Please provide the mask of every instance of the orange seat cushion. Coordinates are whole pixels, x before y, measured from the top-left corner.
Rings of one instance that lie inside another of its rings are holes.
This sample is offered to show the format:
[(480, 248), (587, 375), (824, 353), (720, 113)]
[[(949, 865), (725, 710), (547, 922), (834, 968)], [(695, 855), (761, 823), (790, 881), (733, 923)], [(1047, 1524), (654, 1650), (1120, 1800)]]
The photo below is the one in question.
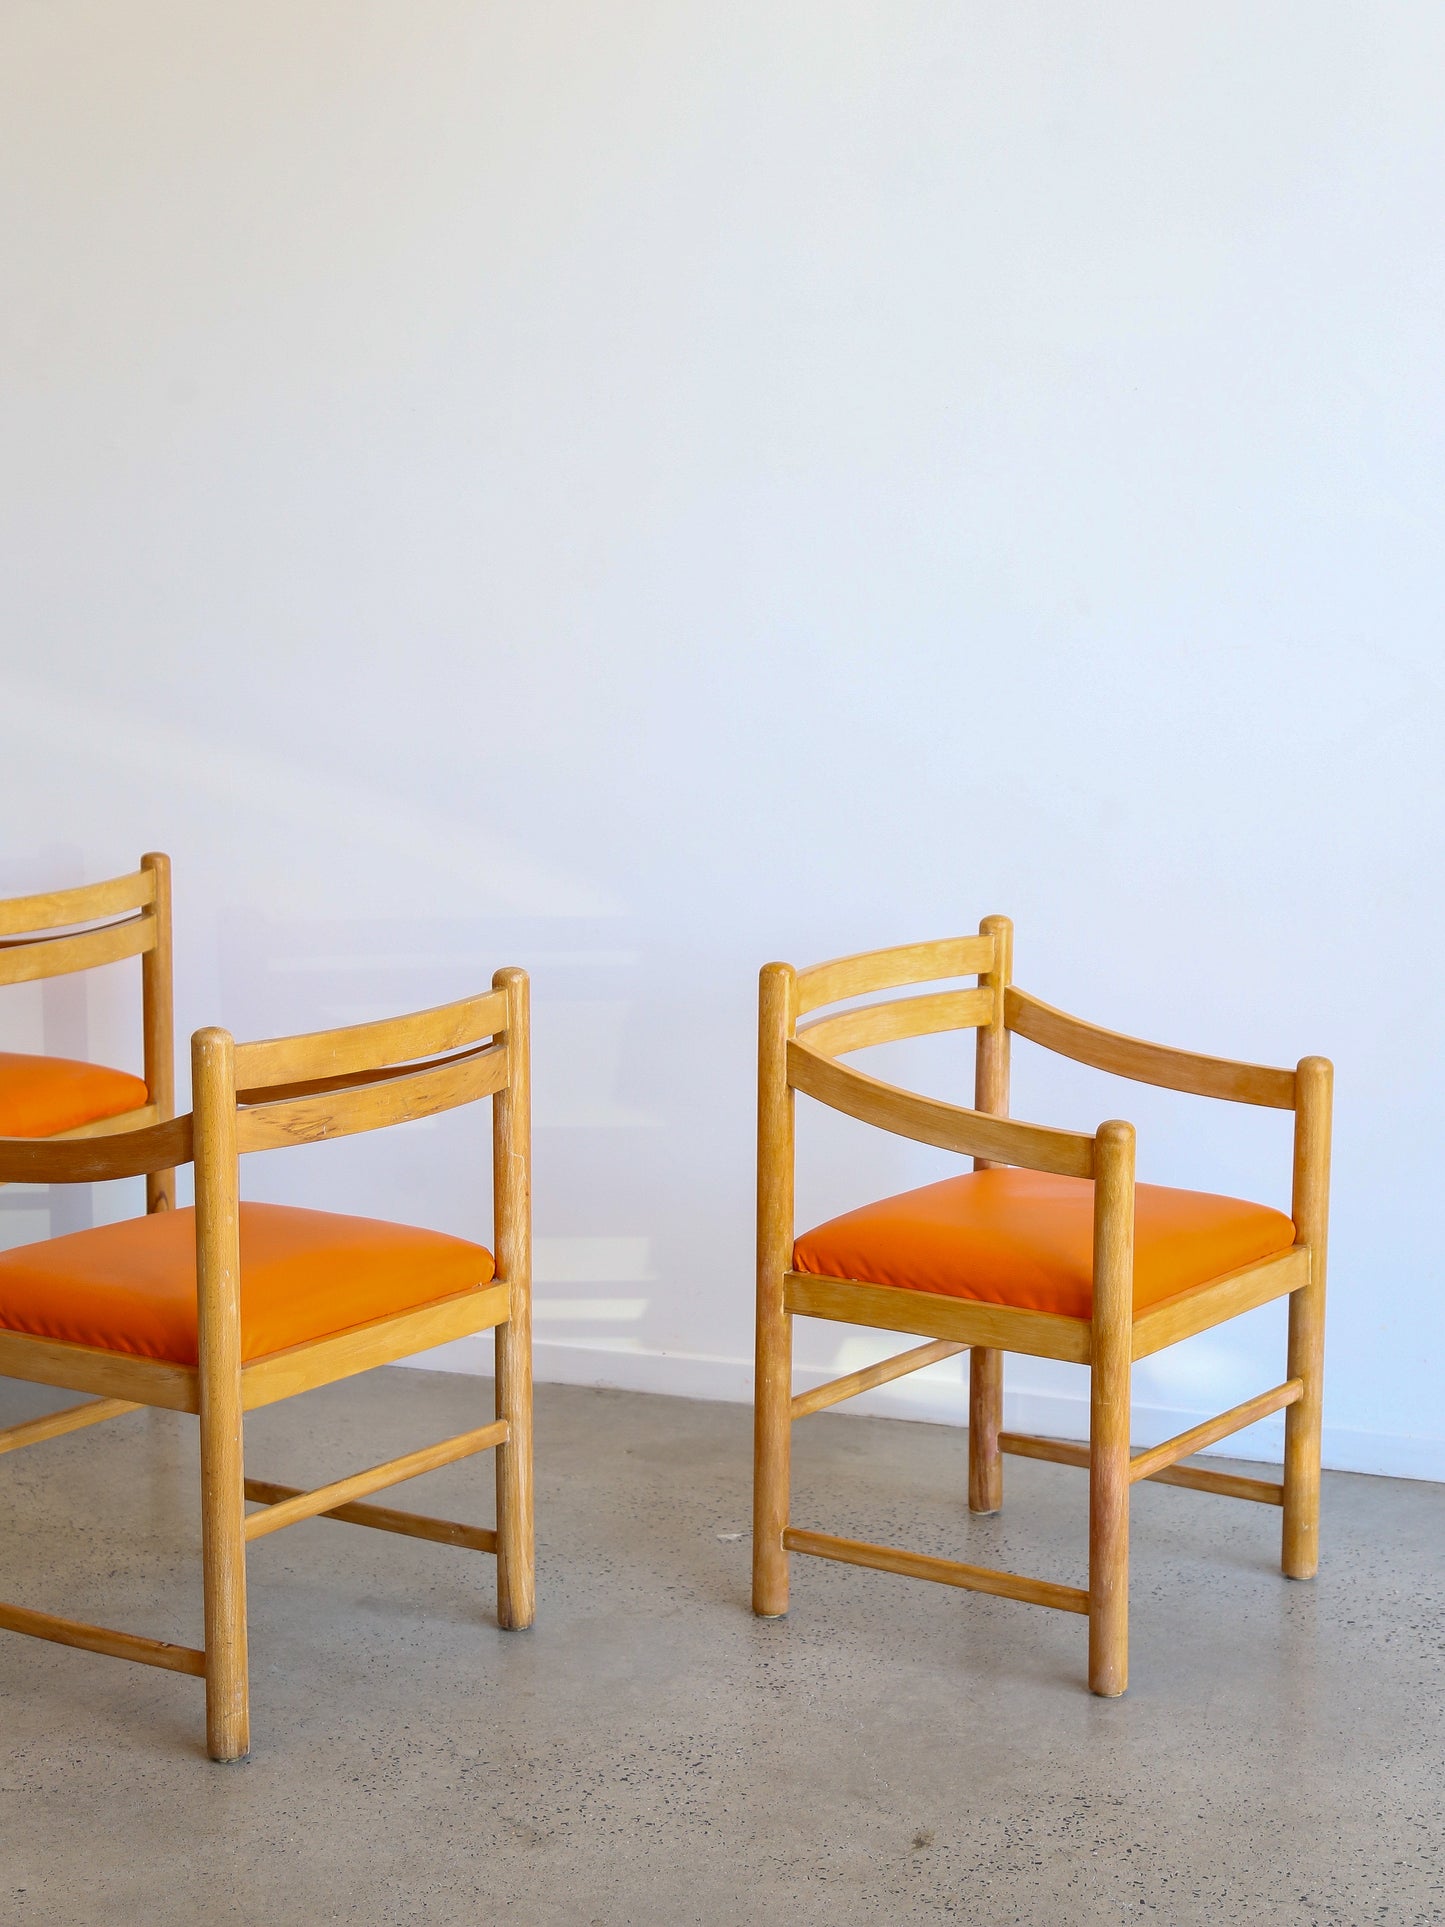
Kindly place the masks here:
[[(799, 1272), (1088, 1319), (1092, 1310), (1093, 1184), (1086, 1180), (1001, 1168), (957, 1177), (864, 1206), (809, 1231), (796, 1242), (793, 1267)], [(1276, 1209), (1228, 1197), (1142, 1184), (1136, 1187), (1134, 1312), (1292, 1246), (1296, 1239), (1293, 1221)]]
[(151, 1101), (145, 1081), (127, 1073), (77, 1060), (0, 1051), (0, 1136), (42, 1138), (145, 1107)]
[[(445, 1234), (385, 1222), (283, 1206), (244, 1203), (240, 1208), (242, 1356), (247, 1360), (485, 1285), (495, 1276), (494, 1259), (484, 1248)], [(188, 1209), (162, 1212), (0, 1253), (0, 1328), (185, 1365), (198, 1361), (194, 1212)]]

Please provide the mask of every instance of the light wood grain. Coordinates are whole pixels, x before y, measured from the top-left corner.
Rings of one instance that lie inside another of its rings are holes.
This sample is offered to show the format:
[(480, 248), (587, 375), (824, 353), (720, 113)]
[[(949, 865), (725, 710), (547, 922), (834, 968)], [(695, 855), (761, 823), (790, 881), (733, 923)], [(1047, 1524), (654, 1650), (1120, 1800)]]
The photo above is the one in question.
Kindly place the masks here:
[(343, 1137), (412, 1121), (490, 1096), (504, 1089), (508, 1075), (507, 1045), (491, 1045), (447, 1063), (372, 1083), (354, 1084), (322, 1094), (259, 1103), (240, 1112), (237, 1125), (238, 1148), (242, 1154)]
[(244, 1535), (249, 1543), (283, 1528), (332, 1511), (376, 1492), (409, 1480), (505, 1442), (508, 1428), (503, 1419), (381, 1463), (317, 1488), (301, 1491), (245, 1518)]
[(792, 1420), (800, 1419), (964, 1351), (968, 1347), (940, 1339), (827, 1382), (810, 1391), (792, 1396), (790, 1412)]
[(1294, 1104), (1294, 1073), (1288, 1070), (1247, 1064), (1179, 1050), (1107, 1031), (1055, 1008), (1012, 986), (1005, 999), (1009, 1029), (1057, 1054), (1127, 1079), (1191, 1094), (1273, 1108), (1292, 1109)]
[(0, 1329), (0, 1376), (171, 1410), (194, 1413), (198, 1410), (197, 1374), (193, 1368)]
[(493, 1329), (509, 1316), (512, 1296), (508, 1285), (499, 1282), (448, 1297), (415, 1309), (377, 1319), (324, 1338), (308, 1341), (255, 1359), (244, 1366), (242, 1377), (243, 1409), (250, 1411), (457, 1339)]
[[(1276, 1506), (1282, 1504), (1283, 1487), (1277, 1483), (1176, 1464), (1148, 1474), (1148, 1482), (1173, 1485)], [(1005, 1432), (1000, 1434), (1000, 1448), (1008, 1454), (1063, 1464), (1088, 1470), (1090, 1449), (1085, 1445)]]
[(499, 1625), (508, 1630), (526, 1630), (535, 1618), (535, 1561), (532, 1351), (532, 1256), (530, 990), (525, 972), (510, 968), (496, 973), (493, 984), (504, 997), (511, 1076), (508, 1089), (493, 1102), (493, 1165), (494, 1233), (499, 1271), (510, 1290), (509, 1318), (495, 1329), (495, 1412), (509, 1432), (496, 1457), (497, 1556), (497, 1608)]
[(142, 915), (64, 937), (0, 940), (0, 986), (36, 981), (95, 968), (142, 955), (155, 945), (155, 922), (150, 916)]
[(97, 922), (145, 909), (155, 901), (155, 881), (143, 858), (141, 870), (98, 883), (0, 901), (0, 938)]
[(1085, 1320), (961, 1299), (788, 1271), (784, 1289), (786, 1309), (792, 1313), (922, 1336), (948, 1338), (965, 1347), (983, 1346), (1074, 1363), (1090, 1362), (1090, 1326)]
[[(100, 1119), (96, 1119), (69, 1129), (49, 1134), (44, 1141), (50, 1143), (95, 1139), (138, 1130), (161, 1121), (159, 1110), (154, 1104), (148, 1104), (135, 1110)], [(1, 1145), (15, 1140), (0, 1139)]]
[[(1000, 1511), (1003, 1500), (1003, 1468), (997, 1440), (1002, 1421), (1005, 1355), (995, 1348), (975, 1347), (970, 1358), (969, 1389), (969, 1510), (980, 1516)], [(980, 934), (993, 940), (994, 966), (980, 977), (980, 985), (991, 998), (991, 1019), (976, 1032), (975, 1110), (993, 1116), (1008, 1116), (1010, 1088), (1010, 1040), (1006, 1022), (1005, 997), (1012, 976), (1013, 926), (1007, 917), (995, 914), (982, 920)], [(994, 1168), (991, 1159), (974, 1157), (974, 1171)]]
[[(172, 886), (170, 860), (163, 852), (148, 852), (141, 858), (141, 874), (150, 879), (154, 941), (142, 955), (142, 1026), (144, 1076), (157, 1121), (168, 1121), (174, 1117), (174, 1002), (172, 925)], [(167, 1168), (146, 1174), (147, 1212), (153, 1212), (175, 1208), (175, 1168)]]
[(1083, 1589), (847, 1538), (790, 1528), (784, 1536), (787, 1549), (810, 1555), (1071, 1612), (1087, 1613), (1089, 1596)]
[(1159, 1471), (1200, 1452), (1210, 1445), (1297, 1401), (1302, 1389), (1299, 1379), (1289, 1381), (1134, 1456), (1130, 1465), (1130, 1482), (1151, 1478)]
[(986, 935), (950, 938), (888, 948), (828, 961), (795, 973), (796, 985), (795, 1019), (828, 1004), (916, 983), (977, 974), (992, 969), (993, 953)]
[(1116, 1119), (1101, 1126), (1096, 1136), (1090, 1425), (1089, 1648), (1089, 1686), (1096, 1695), (1116, 1698), (1126, 1690), (1128, 1678), (1128, 1619), (1130, 1388), (1135, 1202), (1135, 1132), (1130, 1124)]
[(995, 1003), (990, 991), (975, 988), (931, 993), (866, 1005), (817, 1019), (798, 1027), (796, 1035), (809, 1049), (829, 1058), (870, 1046), (989, 1023)]
[(1332, 1111), (1333, 1066), (1321, 1056), (1302, 1059), (1296, 1073), (1298, 1096), (1294, 1139), (1292, 1211), (1297, 1237), (1308, 1254), (1308, 1280), (1290, 1299), (1287, 1372), (1302, 1384), (1302, 1396), (1286, 1415), (1281, 1565), (1288, 1578), (1311, 1579), (1318, 1569), (1321, 1442)]
[(1135, 1361), (1303, 1287), (1309, 1278), (1309, 1254), (1303, 1247), (1297, 1246), (1166, 1300), (1138, 1316), (1133, 1327), (1132, 1354)]
[(787, 1073), (790, 1086), (839, 1111), (891, 1133), (953, 1152), (1055, 1174), (1082, 1177), (1092, 1176), (1094, 1147), (1090, 1135), (1002, 1119), (910, 1092), (816, 1054), (795, 1037), (787, 1044)]
[[(315, 1516), (338, 1522), (349, 1523), (415, 1538), (488, 1553), (496, 1553), (497, 1535), (492, 1529), (364, 1503), (347, 1503), (331, 1508)], [(244, 1493), (247, 1500), (270, 1505), (303, 1496), (303, 1488), (248, 1478), (244, 1481)]]
[(222, 1762), (244, 1758), (250, 1750), (241, 1374), (239, 1209), (234, 1044), (224, 1029), (205, 1029), (192, 1038), (192, 1085), (194, 1102), (201, 1507), (208, 1752)]
[(0, 1429), (0, 1454), (45, 1441), (139, 1409), (135, 1402), (116, 1399), (100, 1399)]
[(117, 1657), (171, 1671), (197, 1676), (204, 1675), (205, 1655), (196, 1650), (12, 1605), (0, 1605), (0, 1628), (108, 1656)]
[(507, 1021), (506, 991), (495, 989), (448, 1004), (395, 1018), (240, 1045), (236, 1053), (238, 1086), (249, 1093), (273, 1086), (367, 1070), (373, 1071), (403, 1062), (446, 1055), (503, 1031)]
[(787, 963), (769, 963), (760, 973), (757, 1120), (756, 1319), (754, 1399), (753, 1612), (762, 1617), (779, 1617), (788, 1611), (789, 1568), (784, 1539), (790, 1505), (792, 1324), (785, 1294), (794, 1241), (794, 1102), (788, 1079), (787, 1052), (797, 1023), (798, 975)]
[(164, 1171), (192, 1160), (192, 1119), (188, 1116), (131, 1130), (120, 1129), (92, 1134), (41, 1139), (0, 1138), (0, 1183), (94, 1183)]

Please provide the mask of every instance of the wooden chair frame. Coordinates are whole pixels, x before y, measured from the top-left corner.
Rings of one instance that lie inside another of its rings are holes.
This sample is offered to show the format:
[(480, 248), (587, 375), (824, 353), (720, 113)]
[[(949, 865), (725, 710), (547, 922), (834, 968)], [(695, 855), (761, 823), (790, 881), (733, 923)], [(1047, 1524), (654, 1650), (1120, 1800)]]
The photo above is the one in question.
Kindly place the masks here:
[[(174, 1117), (173, 978), (170, 862), (166, 855), (154, 852), (142, 856), (139, 871), (100, 883), (0, 902), (0, 986), (36, 981), (103, 966), (136, 956), (141, 960), (143, 1064), (150, 1102), (141, 1108), (54, 1134), (56, 1139), (90, 1138), (132, 1131)], [(161, 1168), (146, 1175), (147, 1210), (152, 1211), (174, 1207), (174, 1170)]]
[[(1305, 1057), (1294, 1071), (1235, 1063), (1124, 1037), (1060, 1012), (1011, 984), (1012, 923), (994, 915), (972, 936), (870, 952), (798, 971), (784, 962), (764, 966), (760, 984), (758, 1238), (753, 1611), (764, 1617), (787, 1612), (790, 1552), (806, 1553), (1076, 1612), (1089, 1619), (1089, 1688), (1111, 1698), (1127, 1687), (1129, 1491), (1146, 1478), (1282, 1507), (1282, 1571), (1307, 1579), (1317, 1571), (1332, 1067), (1324, 1057)], [(793, 1271), (795, 1091), (893, 1134), (973, 1157), (975, 1170), (1001, 1164), (1094, 1181), (1093, 1317), (1081, 1319)], [(969, 1505), (975, 1513), (994, 1513), (1002, 1503), (1002, 1454), (1013, 1453), (1087, 1468), (1090, 1476), (1089, 1586), (1077, 1588), (796, 1528), (788, 1518), (792, 1421), (965, 1349), (970, 1350)], [(1014, 1121), (1008, 1117), (1011, 1034), (1103, 1071), (1178, 1091), (1294, 1112), (1292, 1248), (1134, 1314), (1133, 1306), (1135, 1128), (1112, 1119), (1091, 1135)], [(1154, 1448), (1130, 1455), (1131, 1362), (1286, 1294), (1290, 1302), (1285, 1382)], [(1003, 1352), (1061, 1359), (1091, 1368), (1090, 1437), (1086, 1446), (1002, 1431)], [(964, 1027), (977, 1029), (975, 1106), (969, 1109), (911, 1093), (836, 1062), (838, 1055), (867, 1045)], [(918, 1335), (929, 1343), (794, 1397), (791, 1320), (797, 1314)], [(1179, 1462), (1278, 1409), (1287, 1411), (1283, 1481), (1238, 1477)], [(912, 995), (800, 1020), (841, 1000), (962, 975), (977, 977), (976, 987)]]
[[(504, 968), (488, 993), (409, 1017), (240, 1046), (223, 1029), (202, 1029), (192, 1040), (194, 1114), (81, 1143), (0, 1138), (0, 1181), (89, 1182), (158, 1172), (195, 1162), (199, 1363), (194, 1368), (0, 1330), (0, 1374), (98, 1395), (88, 1403), (0, 1431), (0, 1454), (149, 1405), (196, 1414), (200, 1426), (205, 1646), (195, 1650), (15, 1606), (0, 1606), (0, 1627), (205, 1678), (209, 1753), (220, 1762), (241, 1759), (250, 1750), (245, 1555), (249, 1542), (303, 1519), (319, 1516), (496, 1554), (499, 1624), (524, 1629), (534, 1617), (532, 1437), (529, 991), (524, 971)], [(383, 1128), (491, 1097), (495, 1279), (491, 1284), (242, 1363), (240, 1348), (239, 1155)], [(309, 1491), (245, 1477), (242, 1442), (244, 1412), (488, 1328), (496, 1332), (495, 1422)], [(488, 1448), (496, 1451), (497, 1529), (489, 1529), (361, 1503), (369, 1494)]]

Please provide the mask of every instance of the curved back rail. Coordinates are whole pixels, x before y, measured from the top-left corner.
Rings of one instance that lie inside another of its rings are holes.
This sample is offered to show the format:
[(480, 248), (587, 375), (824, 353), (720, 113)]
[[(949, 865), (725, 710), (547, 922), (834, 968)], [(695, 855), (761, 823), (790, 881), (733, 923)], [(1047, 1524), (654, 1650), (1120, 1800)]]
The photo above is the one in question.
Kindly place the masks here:
[(192, 1161), (192, 1118), (188, 1115), (100, 1136), (64, 1139), (0, 1138), (0, 1183), (92, 1183), (167, 1172)]
[(887, 948), (828, 961), (796, 972), (796, 1016), (802, 1016), (823, 1006), (880, 991), (960, 976), (986, 974), (994, 969), (996, 946), (994, 934), (988, 933)]

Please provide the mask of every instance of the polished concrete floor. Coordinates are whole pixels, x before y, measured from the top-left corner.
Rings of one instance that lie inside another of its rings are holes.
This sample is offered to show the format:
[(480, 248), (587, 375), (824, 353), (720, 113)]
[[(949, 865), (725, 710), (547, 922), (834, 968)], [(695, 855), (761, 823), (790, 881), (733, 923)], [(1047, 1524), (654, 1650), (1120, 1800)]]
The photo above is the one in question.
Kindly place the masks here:
[[(1169, 1487), (1135, 1494), (1132, 1689), (1120, 1702), (1095, 1701), (1083, 1687), (1085, 1624), (1078, 1618), (799, 1557), (788, 1620), (757, 1622), (748, 1612), (748, 1414), (738, 1407), (544, 1386), (538, 1414), (539, 1619), (529, 1634), (500, 1634), (492, 1621), (489, 1558), (318, 1520), (264, 1540), (250, 1553), (254, 1753), (228, 1769), (204, 1758), (200, 1682), (0, 1633), (0, 1920), (10, 1927), (145, 1923), (641, 1924), (956, 1921), (1004, 1923), (1436, 1923), (1445, 1913), (1445, 1486), (1327, 1477), (1324, 1569), (1314, 1585), (1279, 1577), (1277, 1512)], [(7, 1457), (0, 1466), (0, 1597), (193, 1644), (200, 1637), (193, 1423), (168, 1414), (140, 1413)], [(1085, 1484), (1071, 1469), (1011, 1460), (1005, 1514), (973, 1522), (964, 1510), (964, 1435), (945, 1428), (826, 1414), (797, 1428), (797, 1522), (1074, 1581), (1084, 1576)], [(391, 1370), (253, 1416), (247, 1456), (256, 1476), (312, 1484), (473, 1423), (490, 1386), (458, 1376)], [(401, 1504), (490, 1518), (487, 1460), (417, 1480)], [(0, 1424), (68, 1401), (0, 1380)]]

